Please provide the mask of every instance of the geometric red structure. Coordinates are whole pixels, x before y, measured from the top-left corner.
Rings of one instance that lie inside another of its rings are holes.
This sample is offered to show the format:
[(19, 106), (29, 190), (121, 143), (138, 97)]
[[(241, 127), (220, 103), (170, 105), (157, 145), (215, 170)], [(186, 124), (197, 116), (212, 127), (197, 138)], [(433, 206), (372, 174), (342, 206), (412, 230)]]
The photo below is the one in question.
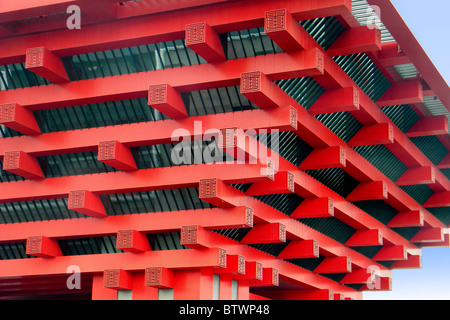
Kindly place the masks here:
[[(44, 4), (12, 2), (0, 15), (0, 159), (3, 169), (0, 175), (0, 299), (33, 299), (37, 298), (111, 300), (172, 300), (361, 299), (367, 290), (392, 290), (392, 269), (421, 268), (421, 249), (450, 245), (448, 208), (450, 203), (448, 113), (450, 107), (449, 88), (391, 4), (385, 0), (359, 1), (364, 17), (355, 13), (349, 0), (320, 1), (220, 0), (166, 1), (157, 6), (147, 6), (138, 1), (106, 1), (101, 5), (84, 2), (81, 30), (67, 29), (66, 1), (54, 0)], [(382, 8), (382, 24), (366, 27), (372, 4)], [(80, 289), (71, 289), (66, 280), (81, 277)]]

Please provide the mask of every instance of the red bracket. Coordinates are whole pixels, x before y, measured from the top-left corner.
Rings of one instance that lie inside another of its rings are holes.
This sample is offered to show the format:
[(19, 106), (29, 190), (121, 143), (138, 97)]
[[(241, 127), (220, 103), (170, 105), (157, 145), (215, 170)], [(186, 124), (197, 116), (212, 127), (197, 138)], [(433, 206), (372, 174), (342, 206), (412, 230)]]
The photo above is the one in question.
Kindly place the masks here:
[(41, 179), (45, 177), (39, 164), (36, 158), (22, 151), (8, 151), (4, 153), (3, 166), (3, 170), (7, 171), (12, 173), (32, 180), (37, 179)]
[(345, 244), (345, 246), (350, 247), (354, 247), (375, 246), (379, 246), (383, 245), (383, 239), (381, 230), (373, 229), (371, 230), (360, 230), (356, 231), (353, 235)]
[(111, 141), (103, 141), (99, 143), (98, 150), (98, 161), (102, 162), (115, 168), (123, 171), (136, 170), (137, 168), (135, 161), (129, 148), (125, 146), (121, 143), (117, 141), (113, 140)]
[(209, 25), (204, 22), (189, 24), (186, 27), (186, 33), (185, 40), (186, 46), (190, 48), (205, 60), (210, 63), (224, 61), (226, 60), (226, 58), (222, 44), (218, 33), (213, 30)]
[(126, 251), (137, 253), (151, 250), (151, 248), (146, 235), (136, 230), (119, 230), (117, 234), (116, 248)]
[(424, 226), (424, 218), (423, 214), (420, 210), (416, 210), (414, 211), (405, 211), (397, 213), (387, 225), (389, 228), (412, 227), (420, 227)]
[(355, 87), (348, 87), (344, 88), (325, 91), (317, 100), (308, 110), (308, 112), (314, 115), (341, 112), (345, 112), (356, 111), (360, 109), (359, 94), (359, 90)]
[(173, 288), (175, 284), (174, 276), (173, 272), (169, 269), (162, 267), (149, 267), (145, 269), (145, 286), (154, 287), (160, 289), (164, 289)]
[(411, 168), (406, 171), (395, 183), (399, 186), (412, 185), (417, 185), (426, 184), (424, 185), (433, 184), (436, 182), (435, 176), (435, 172), (434, 167), (428, 166), (424, 166), (426, 167)]
[(18, 132), (28, 135), (35, 135), (41, 133), (40, 129), (34, 115), (32, 111), (26, 109), (20, 105), (16, 103), (11, 103), (7, 104), (0, 104), (0, 124)]
[(383, 95), (376, 102), (379, 107), (398, 105), (409, 104), (416, 104), (423, 103), (423, 86), (421, 82), (417, 80), (418, 81), (412, 81), (402, 82), (391, 85)]
[(415, 137), (430, 136), (447, 135), (449, 134), (448, 123), (448, 118), (444, 115), (439, 115), (437, 116), (432, 116), (421, 118), (410, 128), (406, 134), (407, 137)]
[(235, 201), (236, 194), (235, 190), (231, 187), (226, 184), (221, 180), (216, 178), (212, 178), (210, 179), (201, 179), (199, 185), (199, 198), (214, 205), (218, 207), (224, 208), (229, 207), (234, 207), (236, 200)]
[(291, 241), (276, 258), (280, 259), (298, 259), (315, 258), (319, 258), (319, 244), (317, 240), (302, 240), (298, 241)]
[(321, 273), (325, 274), (332, 273), (350, 273), (352, 270), (352, 266), (350, 257), (344, 256), (340, 257), (328, 257), (324, 259), (314, 271), (314, 273)]
[(392, 125), (389, 123), (382, 123), (373, 125), (365, 126), (358, 131), (348, 143), (348, 146), (352, 147), (374, 145), (383, 145), (390, 144), (394, 143), (394, 133)]
[(286, 242), (286, 229), (284, 224), (278, 223), (266, 223), (262, 224), (256, 224), (239, 243), (244, 244), (251, 244), (274, 243), (282, 243)]
[(308, 218), (312, 218), (333, 217), (334, 215), (334, 204), (333, 199), (326, 197), (323, 198), (305, 199), (289, 217), (296, 219)]
[(51, 82), (56, 84), (65, 83), (70, 81), (65, 68), (60, 57), (57, 56), (53, 53), (47, 49), (43, 47), (33, 48), (27, 49), (26, 54), (26, 59), (25, 68), (35, 73), (45, 79)]
[(393, 246), (385, 246), (381, 248), (373, 258), (374, 261), (387, 261), (406, 260), (407, 258), (407, 252), (405, 246), (401, 245), (395, 245)]
[(301, 170), (313, 170), (331, 168), (342, 168), (346, 167), (346, 152), (344, 148), (340, 146), (332, 146), (334, 147), (320, 148), (316, 149), (312, 151), (306, 159), (297, 167)]
[(103, 279), (104, 287), (116, 290), (132, 290), (132, 274), (126, 270), (118, 269), (106, 269), (103, 274)]
[(286, 9), (280, 9), (266, 12), (265, 15), (264, 30), (267, 35), (285, 52), (295, 51), (304, 49), (306, 46), (306, 40), (308, 39), (309, 35), (298, 23)]
[(254, 72), (250, 72), (242, 73), (240, 83), (240, 93), (261, 108), (272, 108), (279, 107), (279, 103), (277, 97), (276, 91), (281, 89), (275, 84), (265, 75), (259, 71)]
[(182, 97), (180, 93), (178, 92), (168, 84), (158, 84), (154, 85), (150, 85), (149, 88), (148, 105), (156, 109), (167, 116), (173, 119), (187, 118), (188, 114)]
[(355, 27), (348, 29), (342, 33), (336, 41), (332, 45), (326, 52), (331, 56), (338, 56), (354, 54), (359, 53), (376, 52), (381, 50), (381, 31), (376, 28), (371, 29), (366, 26), (362, 26), (360, 27)]
[(346, 201), (355, 201), (376, 200), (386, 200), (388, 197), (388, 192), (387, 183), (384, 181), (375, 181), (371, 182), (362, 182), (347, 196)]
[(76, 190), (69, 192), (68, 203), (68, 209), (90, 216), (95, 217), (103, 217), (107, 216), (104, 206), (99, 196), (87, 190)]
[(49, 258), (62, 255), (62, 253), (58, 243), (55, 239), (51, 239), (47, 237), (43, 236), (32, 236), (27, 238), (26, 247), (26, 254), (29, 255), (45, 258)]

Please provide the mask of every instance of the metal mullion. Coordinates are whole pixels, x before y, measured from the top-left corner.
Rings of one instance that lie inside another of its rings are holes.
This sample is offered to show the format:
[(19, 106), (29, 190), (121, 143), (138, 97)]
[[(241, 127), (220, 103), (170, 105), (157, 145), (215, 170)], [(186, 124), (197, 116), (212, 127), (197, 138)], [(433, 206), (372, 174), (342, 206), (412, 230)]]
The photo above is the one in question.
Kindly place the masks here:
[(125, 51), (121, 48), (117, 49), (119, 50), (123, 58), (124, 63), (127, 71), (127, 74), (129, 74), (133, 73), (130, 68), (126, 55), (124, 52)]
[(171, 56), (170, 58), (170, 55), (169, 50), (167, 46), (167, 44), (168, 43), (164, 42), (162, 44), (164, 47), (166, 51), (167, 56), (169, 60), (171, 67), (172, 69), (174, 66)]
[(22, 80), (18, 74), (18, 73), (14, 64), (11, 64), (10, 67), (11, 70), (12, 68), (16, 75), (16, 78), (18, 78), (18, 80), (16, 80), (19, 85), (20, 86), (17, 86), (12, 75), (10, 73), (10, 76), (14, 85), (14, 89), (21, 88), (25, 87), (22, 81)]
[(235, 59), (239, 58), (238, 57), (236, 51), (236, 49), (234, 45), (231, 33), (228, 33), (229, 42), (231, 45), (231, 47), (233, 51)]
[(179, 61), (180, 66), (183, 66), (181, 58), (178, 51), (177, 46), (175, 41), (172, 41), (172, 42), (174, 46), (175, 53)]
[(242, 38), (241, 32), (240, 30), (236, 31), (238, 32), (240, 42), (243, 50), (244, 56), (246, 58), (248, 57), (247, 54)]

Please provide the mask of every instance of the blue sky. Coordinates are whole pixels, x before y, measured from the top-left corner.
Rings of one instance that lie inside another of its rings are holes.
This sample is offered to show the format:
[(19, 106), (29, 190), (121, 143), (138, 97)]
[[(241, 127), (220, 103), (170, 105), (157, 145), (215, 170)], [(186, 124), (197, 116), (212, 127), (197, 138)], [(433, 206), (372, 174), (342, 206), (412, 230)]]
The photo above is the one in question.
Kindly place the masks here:
[[(423, 248), (422, 253), (422, 269), (406, 269), (393, 271), (393, 290), (384, 292), (364, 292), (363, 296), (365, 300), (426, 300), (430, 299), (443, 300), (450, 300), (450, 248)], [(450, 83), (450, 43), (449, 38), (450, 28), (448, 14), (450, 10), (450, 0), (390, 0), (394, 5), (408, 26), (448, 84)]]

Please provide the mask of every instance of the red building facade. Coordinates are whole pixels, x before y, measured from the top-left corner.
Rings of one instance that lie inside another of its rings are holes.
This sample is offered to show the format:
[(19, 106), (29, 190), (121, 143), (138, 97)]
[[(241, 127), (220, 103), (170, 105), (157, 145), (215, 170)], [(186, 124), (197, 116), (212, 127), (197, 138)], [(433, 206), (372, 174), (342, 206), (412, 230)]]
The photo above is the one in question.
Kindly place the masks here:
[(0, 299), (91, 299), (95, 300), (234, 299), (323, 299), (328, 300), (361, 299), (365, 290), (392, 290), (392, 269), (421, 268), (421, 248), (450, 245), (450, 239), (445, 230), (450, 223), (450, 167), (448, 121), (450, 102), (449, 88), (387, 0), (315, 0), (251, 1), (201, 0), (158, 3), (150, 0), (126, 1), (42, 1), (30, 4), (23, 0), (0, 5), (0, 207)]

